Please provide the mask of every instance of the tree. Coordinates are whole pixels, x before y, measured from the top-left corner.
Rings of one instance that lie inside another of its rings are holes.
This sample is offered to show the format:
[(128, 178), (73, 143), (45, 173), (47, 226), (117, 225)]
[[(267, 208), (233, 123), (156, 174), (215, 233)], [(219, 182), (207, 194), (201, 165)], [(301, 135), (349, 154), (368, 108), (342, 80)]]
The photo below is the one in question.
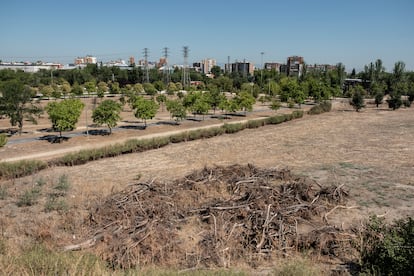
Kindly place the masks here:
[(240, 109), (244, 110), (245, 116), (247, 111), (252, 111), (253, 107), (253, 106), (255, 103), (255, 98), (249, 93), (245, 91), (242, 92), (236, 96), (235, 100), (236, 100)]
[(211, 72), (214, 76), (215, 77), (219, 77), (222, 73), (221, 67), (216, 65), (211, 68)]
[(106, 82), (105, 82), (102, 81), (98, 83), (97, 95), (99, 98), (103, 98), (105, 93), (108, 91), (108, 87)]
[(166, 103), (167, 99), (166, 95), (162, 94), (160, 94), (156, 96), (156, 100), (157, 102), (161, 107), (162, 113), (164, 110), (164, 104)]
[(384, 94), (380, 91), (379, 91), (375, 93), (375, 100), (374, 98), (376, 106), (378, 108), (381, 103), (382, 105)]
[(136, 118), (144, 120), (144, 124), (146, 128), (147, 125), (146, 120), (151, 119), (155, 116), (159, 106), (155, 101), (146, 99), (142, 97), (137, 97), (135, 101), (132, 106), (134, 110), (134, 114)]
[(71, 94), (78, 96), (84, 95), (83, 94), (83, 88), (76, 82), (75, 82), (72, 87), (71, 92)]
[(52, 86), (50, 85), (46, 85), (41, 88), (40, 92), (43, 96), (44, 97), (50, 98), (54, 92), (54, 90)]
[(177, 124), (179, 123), (177, 122), (186, 118), (186, 109), (180, 100), (168, 100), (166, 104), (167, 110), (169, 111), (172, 118), (175, 118)]
[(195, 102), (191, 107), (191, 109), (194, 115), (196, 114), (200, 114), (203, 115), (203, 119), (204, 121), (204, 117), (208, 112), (210, 108), (208, 101), (205, 96), (200, 96), (202, 97), (198, 97)]
[(3, 83), (0, 88), (0, 91), (2, 95), (0, 98), (0, 116), (3, 115), (10, 118), (10, 122), (12, 126), (18, 126), (20, 135), (22, 132), (23, 124), (26, 119), (36, 124), (37, 123), (36, 119), (42, 112), (41, 107), (33, 102), (32, 97), (34, 94), (32, 90), (28, 86), (24, 86), (20, 81), (16, 80), (10, 80)]
[(281, 105), (280, 101), (276, 100), (272, 100), (270, 107), (270, 109), (274, 110), (272, 111), (278, 111), (276, 110), (280, 109)]
[(60, 135), (60, 138), (62, 138), (62, 131), (69, 131), (74, 129), (78, 121), (85, 104), (78, 99), (66, 99), (59, 102), (51, 102), (46, 106), (46, 110), (49, 116), (50, 121), (52, 122), (52, 126), (54, 130), (58, 131)]
[(352, 93), (352, 97), (350, 101), (350, 103), (354, 108), (357, 112), (359, 112), (361, 108), (365, 107), (364, 100), (364, 89), (360, 86), (358, 85), (354, 87), (351, 92)]
[(149, 83), (144, 83), (143, 86), (144, 89), (146, 94), (149, 95), (154, 95), (157, 91), (153, 84)]
[(103, 100), (97, 108), (93, 110), (92, 118), (94, 123), (101, 125), (101, 124), (105, 124), (107, 125), (109, 129), (109, 133), (112, 134), (112, 128), (116, 126), (118, 121), (121, 120), (120, 113), (122, 109), (122, 108), (121, 104), (112, 100)]

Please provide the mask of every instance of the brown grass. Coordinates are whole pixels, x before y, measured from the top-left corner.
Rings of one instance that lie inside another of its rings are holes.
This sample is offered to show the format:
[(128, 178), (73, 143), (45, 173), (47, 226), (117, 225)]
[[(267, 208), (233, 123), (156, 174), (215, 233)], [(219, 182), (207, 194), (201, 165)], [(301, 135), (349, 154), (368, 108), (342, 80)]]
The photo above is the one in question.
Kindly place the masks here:
[[(334, 111), (316, 116), (306, 116), (302, 119), (279, 125), (247, 130), (239, 133), (183, 143), (170, 145), (164, 148), (102, 160), (71, 168), (54, 167), (24, 178), (1, 182), (1, 186), (7, 188), (6, 199), (0, 201), (0, 215), (6, 223), (2, 230), (10, 248), (17, 248), (39, 235), (28, 229), (38, 229), (39, 221), (48, 226), (52, 234), (51, 238), (55, 244), (75, 243), (80, 240), (72, 234), (81, 230), (86, 208), (112, 192), (122, 190), (140, 174), (144, 180), (155, 178), (161, 180), (177, 178), (204, 166), (252, 163), (262, 167), (290, 168), (294, 173), (306, 175), (324, 184), (344, 184), (350, 191), (351, 205), (357, 204), (362, 208), (335, 212), (330, 218), (330, 222), (347, 227), (370, 214), (384, 214), (390, 219), (414, 214), (414, 205), (412, 201), (414, 194), (414, 142), (414, 108), (392, 111), (370, 108), (356, 114), (348, 105), (339, 106), (335, 105)], [(66, 217), (55, 212), (43, 213), (41, 203), (30, 207), (17, 207), (16, 203), (21, 192), (32, 187), (37, 178), (56, 179), (63, 174), (67, 174), (72, 185), (66, 197), (67, 202), (71, 208)]]

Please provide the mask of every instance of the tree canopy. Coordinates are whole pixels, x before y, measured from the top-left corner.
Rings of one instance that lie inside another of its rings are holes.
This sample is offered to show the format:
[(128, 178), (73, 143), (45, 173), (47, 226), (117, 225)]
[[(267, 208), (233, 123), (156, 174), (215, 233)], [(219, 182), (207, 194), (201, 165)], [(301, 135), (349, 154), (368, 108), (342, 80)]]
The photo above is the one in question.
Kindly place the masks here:
[(78, 99), (66, 99), (59, 102), (49, 102), (46, 107), (47, 112), (53, 128), (60, 133), (60, 137), (62, 137), (62, 131), (68, 131), (74, 129), (78, 121), (85, 104)]
[(93, 122), (100, 125), (105, 124), (108, 126), (110, 134), (112, 133), (112, 128), (116, 126), (118, 121), (121, 120), (120, 113), (122, 109), (122, 105), (119, 103), (112, 100), (103, 100), (96, 109), (94, 109), (92, 116)]

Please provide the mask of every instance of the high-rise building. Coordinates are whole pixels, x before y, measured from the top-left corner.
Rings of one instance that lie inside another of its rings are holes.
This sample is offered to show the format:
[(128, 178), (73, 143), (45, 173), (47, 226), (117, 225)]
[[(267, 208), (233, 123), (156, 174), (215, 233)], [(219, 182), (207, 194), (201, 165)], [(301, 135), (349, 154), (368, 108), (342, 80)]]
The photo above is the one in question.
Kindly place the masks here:
[(201, 65), (202, 73), (206, 74), (210, 74), (211, 73), (211, 69), (215, 66), (216, 66), (216, 60), (212, 59), (204, 59), (203, 61), (202, 59)]
[(226, 64), (225, 68), (226, 72), (232, 73), (233, 72), (238, 72), (242, 74), (243, 76), (252, 75), (253, 75), (254, 71), (254, 66), (252, 63), (244, 61), (242, 62), (236, 62), (238, 61), (234, 62), (236, 63)]
[(294, 76), (299, 77), (302, 75), (303, 71), (304, 60), (303, 57), (297, 56), (292, 56), (287, 58), (287, 75), (290, 76)]

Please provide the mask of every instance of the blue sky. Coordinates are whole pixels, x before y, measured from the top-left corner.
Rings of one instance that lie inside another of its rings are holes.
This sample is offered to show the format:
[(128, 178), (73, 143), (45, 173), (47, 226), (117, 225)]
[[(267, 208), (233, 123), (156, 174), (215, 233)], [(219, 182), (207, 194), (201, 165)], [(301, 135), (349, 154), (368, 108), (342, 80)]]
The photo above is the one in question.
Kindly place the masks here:
[(297, 0), (293, 1), (265, 0), (211, 0), (207, 1), (189, 0), (136, 0), (0, 0), (0, 59), (4, 61), (44, 60), (65, 63), (73, 62), (75, 57), (89, 54), (97, 56), (99, 60), (107, 61), (121, 58), (127, 60), (130, 55), (141, 60), (144, 47), (150, 50), (150, 60), (158, 60), (164, 47), (169, 47), (170, 63), (183, 63), (182, 46), (190, 46), (189, 61), (193, 62), (206, 58), (215, 58), (219, 64), (226, 63), (229, 55), (231, 62), (245, 59), (261, 67), (261, 51), (265, 62), (286, 62), (287, 55), (302, 55), (307, 63), (344, 63), (348, 72), (354, 68), (358, 71), (363, 69), (364, 65), (381, 57), (388, 72), (396, 61), (405, 61), (407, 70), (414, 70), (414, 0)]

